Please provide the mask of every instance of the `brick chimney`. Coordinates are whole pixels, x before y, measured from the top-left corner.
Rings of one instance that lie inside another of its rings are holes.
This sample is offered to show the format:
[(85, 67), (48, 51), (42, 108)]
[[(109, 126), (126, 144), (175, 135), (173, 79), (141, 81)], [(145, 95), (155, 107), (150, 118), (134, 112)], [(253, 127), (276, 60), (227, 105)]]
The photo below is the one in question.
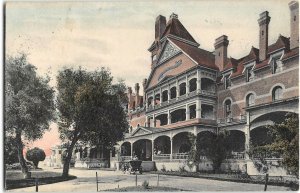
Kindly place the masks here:
[(292, 1), (289, 3), (290, 13), (290, 49), (295, 49), (293, 48), (299, 47), (299, 3), (296, 1)]
[(131, 110), (132, 108), (131, 104), (132, 92), (132, 88), (130, 87), (128, 87), (128, 110)]
[(259, 60), (262, 61), (266, 59), (267, 58), (268, 46), (268, 27), (271, 17), (269, 17), (269, 12), (267, 11), (263, 12), (259, 15), (260, 18), (258, 19), (259, 27)]
[(143, 79), (143, 84), (142, 82), (143, 86), (143, 92), (144, 90), (143, 98), (144, 104), (146, 101), (146, 91), (145, 93), (146, 89), (147, 79), (145, 79), (147, 78)]
[(155, 27), (155, 40), (159, 41), (162, 35), (166, 28), (166, 18), (164, 16), (160, 15), (156, 18)]
[(135, 85), (136, 99), (135, 97), (136, 106), (139, 106), (140, 102), (139, 94), (139, 90), (140, 88), (139, 83), (136, 83)]
[(215, 45), (214, 43), (215, 51), (215, 63), (218, 67), (220, 71), (223, 71), (225, 65), (227, 61), (227, 48), (229, 43), (228, 38), (226, 35), (223, 35), (221, 36), (215, 40)]

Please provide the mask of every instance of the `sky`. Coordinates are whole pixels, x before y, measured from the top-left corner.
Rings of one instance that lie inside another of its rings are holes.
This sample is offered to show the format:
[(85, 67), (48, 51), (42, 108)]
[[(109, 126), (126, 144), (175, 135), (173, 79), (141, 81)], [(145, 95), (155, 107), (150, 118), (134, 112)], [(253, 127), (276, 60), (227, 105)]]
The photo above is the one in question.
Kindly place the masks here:
[[(128, 86), (134, 87), (134, 83), (139, 83), (150, 74), (151, 66), (150, 53), (147, 51), (154, 39), (154, 30), (155, 18), (159, 15), (163, 15), (168, 19), (173, 12), (178, 14), (178, 18), (202, 48), (210, 51), (214, 50), (214, 40), (221, 35), (227, 35), (229, 40), (228, 56), (239, 59), (249, 53), (252, 46), (258, 47), (258, 23), (259, 13), (268, 10), (271, 18), (269, 29), (269, 44), (275, 43), (279, 34), (289, 37), (290, 32), (288, 0), (245, 0), (241, 1), (235, 0), (218, 0), (210, 1), (200, 0), (198, 1), (111, 1), (85, 2), (53, 2), (49, 1), (39, 2), (7, 2), (5, 12), (5, 55), (16, 55), (21, 52), (28, 54), (28, 61), (37, 67), (38, 74), (43, 76), (47, 73), (51, 78), (50, 84), (55, 88), (56, 84), (55, 76), (64, 67), (72, 67), (76, 68), (80, 66), (88, 70), (93, 70), (103, 67), (109, 67), (115, 80), (123, 79)], [(31, 146), (39, 146), (49, 152), (50, 147), (60, 142), (56, 124), (52, 123), (42, 139), (28, 145)]]

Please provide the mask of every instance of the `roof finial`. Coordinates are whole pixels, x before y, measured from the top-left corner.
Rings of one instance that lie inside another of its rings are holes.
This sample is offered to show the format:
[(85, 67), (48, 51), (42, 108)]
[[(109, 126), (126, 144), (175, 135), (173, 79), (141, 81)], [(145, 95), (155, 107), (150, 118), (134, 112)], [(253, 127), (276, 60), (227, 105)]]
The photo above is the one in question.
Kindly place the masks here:
[(178, 15), (173, 12), (170, 16), (170, 19), (174, 19), (172, 18), (177, 19), (178, 19)]

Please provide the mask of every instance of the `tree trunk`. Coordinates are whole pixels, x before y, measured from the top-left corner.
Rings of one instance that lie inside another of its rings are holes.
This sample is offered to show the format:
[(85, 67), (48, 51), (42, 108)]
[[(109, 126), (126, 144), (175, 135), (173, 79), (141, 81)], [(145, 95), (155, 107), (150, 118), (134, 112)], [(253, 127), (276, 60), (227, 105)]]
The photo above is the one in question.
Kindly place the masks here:
[(63, 169), (63, 171), (62, 176), (64, 177), (68, 177), (69, 175), (69, 171), (70, 163), (72, 156), (73, 149), (77, 140), (73, 139), (70, 146), (68, 148), (67, 152), (67, 156), (64, 162)]
[(31, 178), (30, 173), (28, 170), (28, 168), (26, 164), (26, 162), (23, 155), (23, 145), (21, 137), (21, 134), (20, 133), (16, 135), (17, 148), (18, 152), (18, 157), (21, 168), (23, 174), (25, 179)]

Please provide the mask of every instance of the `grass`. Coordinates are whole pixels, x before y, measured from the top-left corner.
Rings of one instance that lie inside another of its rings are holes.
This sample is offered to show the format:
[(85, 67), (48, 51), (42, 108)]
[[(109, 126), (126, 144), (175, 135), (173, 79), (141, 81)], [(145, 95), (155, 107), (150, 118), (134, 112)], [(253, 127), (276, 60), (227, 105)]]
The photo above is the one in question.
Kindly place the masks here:
[(8, 190), (18, 188), (22, 188), (26, 187), (35, 186), (35, 178), (38, 178), (38, 182), (40, 186), (41, 185), (55, 183), (63, 181), (71, 180), (76, 178), (76, 176), (63, 177), (61, 176), (62, 174), (61, 173), (45, 171), (31, 171), (31, 178), (29, 179), (24, 179), (23, 176), (22, 172), (18, 170), (10, 170), (6, 171), (6, 189)]
[(150, 186), (146, 189), (142, 186), (129, 186), (131, 187), (118, 188), (114, 189), (104, 190), (106, 193), (106, 191), (111, 192), (170, 192), (183, 191), (187, 191), (185, 190), (179, 189), (168, 187), (162, 187)]

